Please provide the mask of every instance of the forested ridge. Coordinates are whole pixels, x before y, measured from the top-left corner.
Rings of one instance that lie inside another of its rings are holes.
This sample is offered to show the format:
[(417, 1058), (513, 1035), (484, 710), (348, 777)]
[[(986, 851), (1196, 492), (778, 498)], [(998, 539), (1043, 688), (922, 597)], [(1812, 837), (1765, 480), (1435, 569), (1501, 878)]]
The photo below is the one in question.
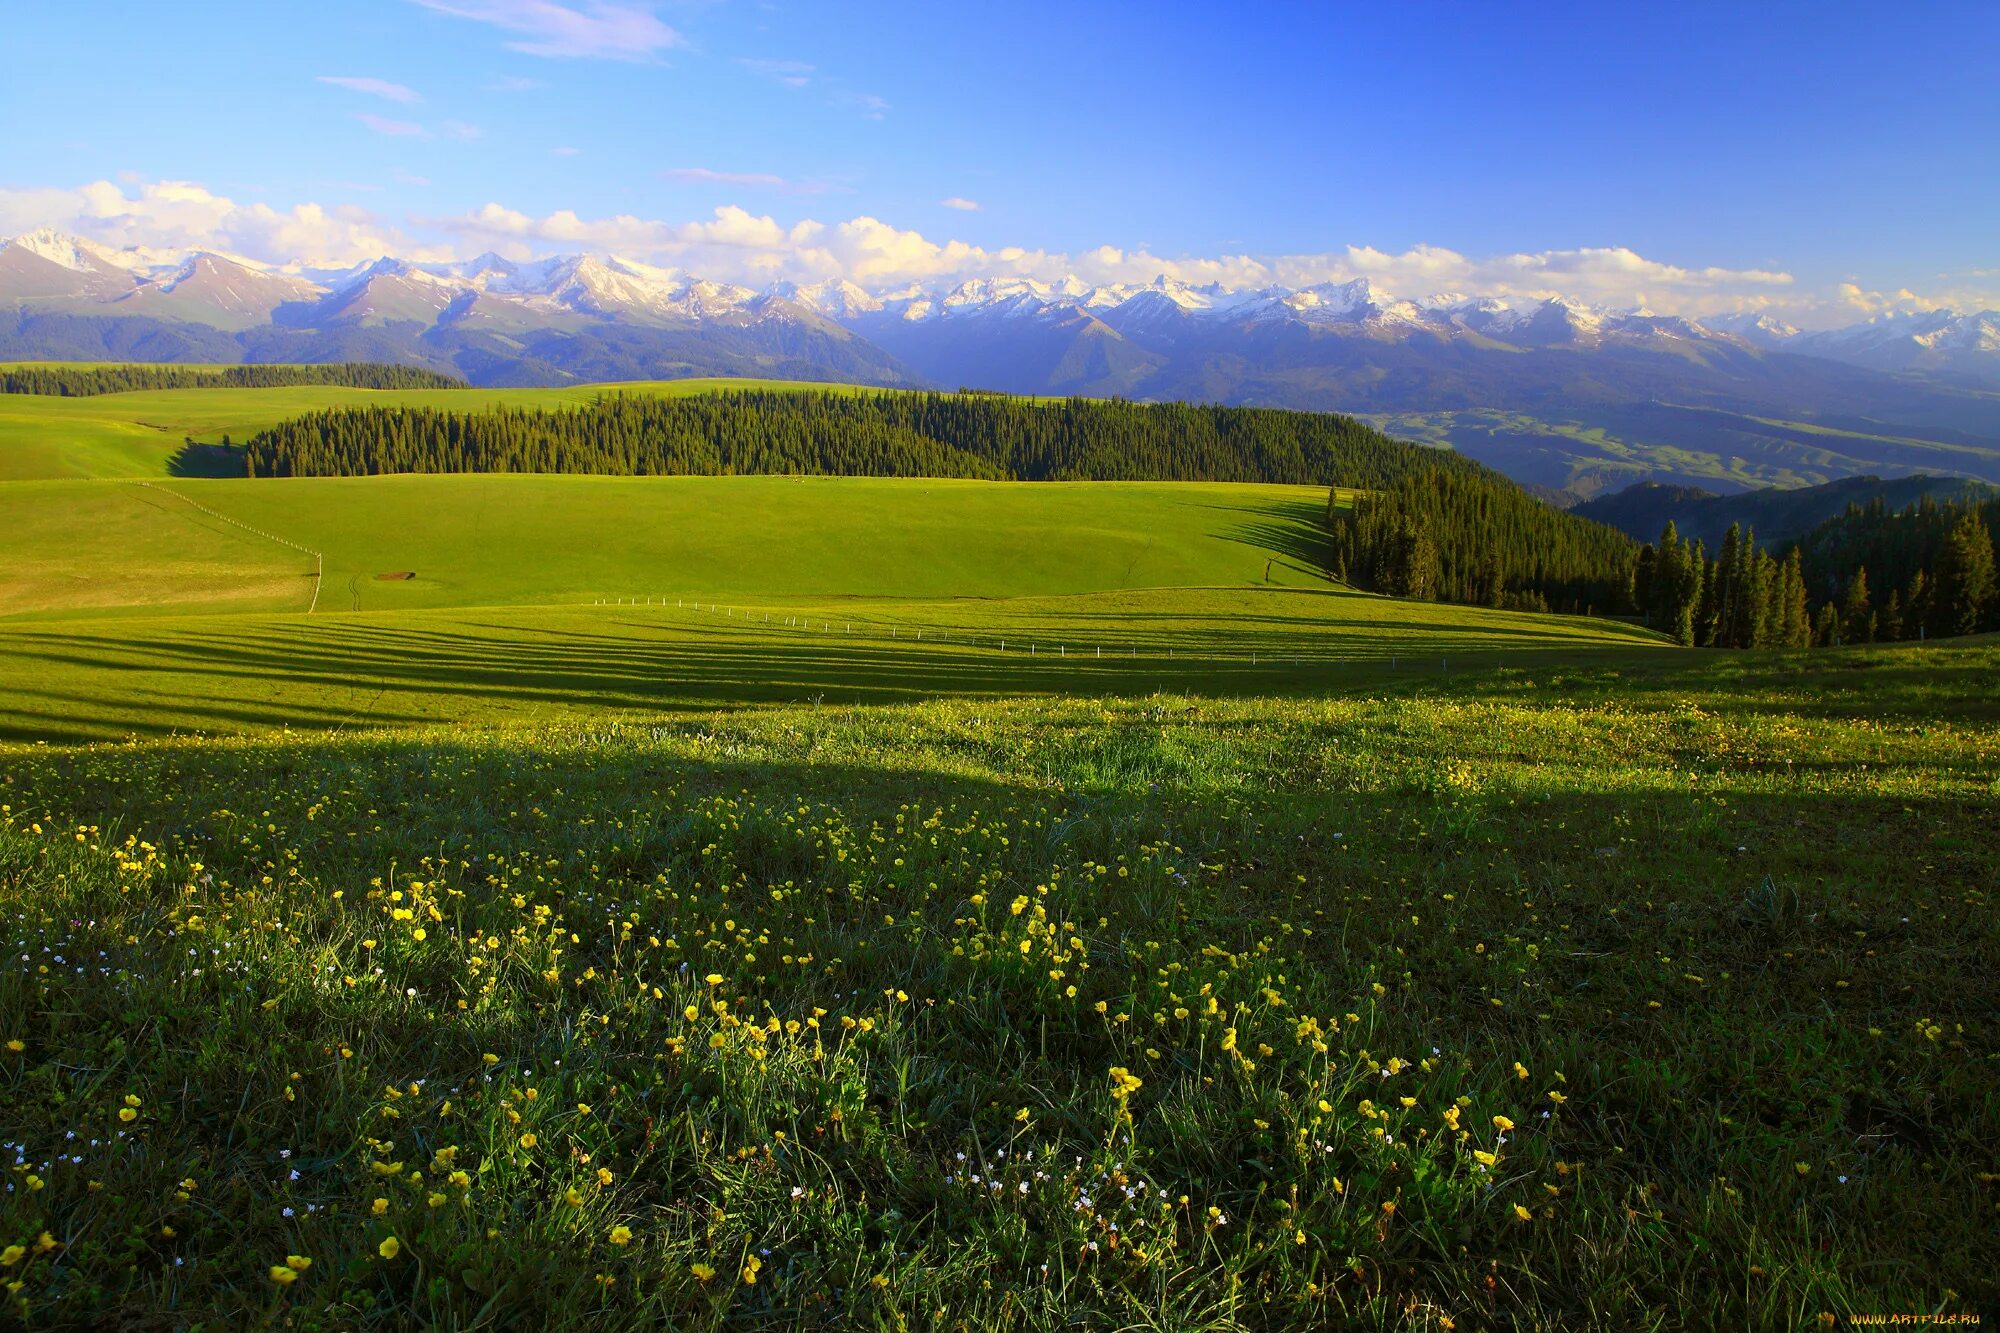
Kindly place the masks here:
[(469, 387), (462, 381), (433, 371), (402, 365), (357, 362), (303, 365), (285, 364), (253, 364), (208, 368), (162, 365), (53, 366), (49, 365), (0, 366), (0, 393), (75, 397), (143, 390), (202, 388), (263, 388), (320, 385), (373, 389), (445, 389)]
[(1264, 482), (1380, 488), (1422, 471), (1486, 472), (1462, 456), (1401, 443), (1349, 417), (1286, 410), (1075, 399), (1051, 402), (982, 394), (777, 392), (750, 390), (674, 397), (611, 393), (575, 410), (499, 409), (465, 412), (383, 407), (343, 408), (305, 414), (257, 434), (247, 444), (246, 468), (255, 476), (345, 476), (403, 472), (559, 472), (634, 475), (800, 474), (947, 477), (1029, 480), (1142, 480)]
[(1774, 556), (1759, 548), (1754, 531), (1731, 525), (1713, 559), (1700, 542), (1683, 539), (1670, 521), (1658, 542), (1643, 547), (1636, 569), (1635, 600), (1650, 622), (1687, 644), (1723, 647), (1797, 647), (1947, 637), (2000, 629), (2000, 581), (1995, 572), (1995, 546), (2000, 543), (2000, 500), (1939, 502), (1930, 495), (1898, 511), (1877, 500), (1827, 520)]
[(2000, 630), (2000, 585), (1995, 552), (2000, 545), (2000, 500), (1939, 501), (1930, 495), (1897, 511), (1881, 501), (1853, 506), (1775, 551), (1760, 546), (1755, 531), (1733, 523), (1715, 547), (1683, 536), (1670, 520), (1657, 541), (1640, 546), (1617, 529), (1545, 506), (1501, 478), (1474, 473), (1420, 472), (1345, 509), (1329, 498), (1330, 573), (1362, 587), (1396, 596), (1520, 609), (1632, 614), (1689, 647), (1778, 649), (1951, 636)]
[(1358, 498), (1345, 510), (1329, 497), (1331, 572), (1344, 581), (1391, 595), (1516, 609), (1617, 614), (1627, 611), (1638, 545), (1618, 529), (1551, 508), (1503, 477), (1483, 471), (1432, 468), (1408, 475), (1392, 486)]
[(2000, 630), (2000, 578), (1996, 578), (1995, 551), (2000, 545), (2000, 499), (1940, 501), (1928, 496), (1897, 511), (1880, 502), (1854, 506), (1810, 531), (1798, 544), (1804, 578), (1811, 594), (1833, 610), (1816, 618), (1816, 629), (1846, 642), (1885, 641), (1955, 635)]

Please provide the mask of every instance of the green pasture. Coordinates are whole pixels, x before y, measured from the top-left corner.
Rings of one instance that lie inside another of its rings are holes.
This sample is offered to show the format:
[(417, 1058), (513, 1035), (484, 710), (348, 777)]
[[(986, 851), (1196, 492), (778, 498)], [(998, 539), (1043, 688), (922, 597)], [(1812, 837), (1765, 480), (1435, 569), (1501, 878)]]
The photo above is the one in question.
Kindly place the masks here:
[[(475, 605), (576, 604), (604, 597), (1000, 597), (1175, 586), (1328, 586), (1318, 564), (1324, 490), (1297, 487), (1158, 483), (1015, 483), (849, 478), (636, 478), (493, 474), (335, 479), (181, 480), (141, 487), (112, 481), (8, 483), (0, 491), (12, 520), (0, 528), (0, 615), (100, 613), (116, 607), (304, 611), (312, 599), (312, 558), (224, 523), (218, 514), (325, 555), (318, 611), (395, 610)], [(243, 579), (229, 583), (230, 562), (241, 561)]]
[[(84, 746), (0, 745), (0, 1138), (16, 1161), (0, 1206), (8, 1320), (21, 1326), (1162, 1329), (1771, 1329), (1846, 1327), (1880, 1311), (1991, 1312), (1996, 1102), (2000, 752), (1993, 640), (1802, 653), (1578, 652), (1445, 678), (1344, 664), (1240, 698), (1181, 692), (1050, 698), (1011, 656), (1008, 693), (858, 708), (834, 699), (643, 718), (605, 707), (504, 728), (412, 727), (261, 734)], [(671, 609), (183, 619), (175, 659), (149, 621), (14, 626), (6, 634), (58, 635), (129, 704), (164, 690), (237, 690), (257, 672), (438, 671), (455, 690), (436, 717), (482, 716), (494, 654), (577, 653), (559, 693), (646, 689)], [(746, 626), (685, 631), (691, 679), (743, 672)], [(971, 659), (939, 646), (914, 674), (925, 691)], [(777, 670), (809, 673), (821, 648), (782, 653)]]
[(23, 621), (0, 626), (0, 738), (71, 740), (171, 733), (454, 723), (494, 728), (559, 717), (665, 718), (711, 709), (802, 702), (905, 702), (930, 698), (1130, 694), (1164, 689), (1203, 695), (1296, 695), (1552, 667), (1676, 657), (1651, 634), (1612, 622), (1408, 603), (1340, 590), (1248, 589), (1176, 590), (997, 600), (912, 601), (885, 599), (623, 605), (269, 616), (217, 615)]
[(1319, 488), (1236, 485), (468, 475), (286, 480), (168, 476), (183, 434), (210, 439), (336, 400), (560, 401), (595, 389), (515, 394), (227, 389), (0, 406), (0, 741), (0, 1317), (23, 1326), (1326, 1329), (1801, 1327), (1882, 1311), (1994, 1309), (1995, 935), (2000, 642), (1987, 638), (1785, 654), (1684, 651), (1629, 623), (1379, 598), (1325, 579)]
[(374, 390), (329, 386), (155, 390), (80, 397), (0, 394), (0, 481), (92, 477), (165, 477), (178, 471), (211, 472), (217, 465), (213, 458), (180, 458), (186, 439), (213, 445), (226, 433), (239, 441), (261, 429), (309, 411), (341, 407), (397, 405), (472, 411), (498, 406), (556, 408), (584, 403), (601, 394), (616, 392), (680, 395), (731, 389), (861, 391), (848, 386), (787, 381), (699, 378), (681, 380), (526, 389)]

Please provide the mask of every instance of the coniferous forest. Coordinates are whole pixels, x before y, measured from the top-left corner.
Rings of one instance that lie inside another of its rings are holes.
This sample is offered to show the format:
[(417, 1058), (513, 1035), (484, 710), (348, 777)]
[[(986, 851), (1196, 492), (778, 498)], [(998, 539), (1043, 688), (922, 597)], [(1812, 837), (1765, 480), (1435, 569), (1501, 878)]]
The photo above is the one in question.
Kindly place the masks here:
[(1634, 603), (1650, 623), (1685, 644), (1721, 647), (1801, 647), (1948, 637), (2000, 629), (2000, 582), (1995, 573), (1995, 548), (2000, 539), (2000, 501), (1939, 503), (1928, 497), (1897, 512), (1880, 503), (1851, 507), (1775, 555), (1758, 548), (1754, 533), (1732, 525), (1714, 558), (1696, 541), (1683, 540), (1670, 522), (1658, 542), (1642, 547), (1635, 569)]
[(1333, 576), (1371, 590), (1414, 598), (1517, 609), (1616, 614), (1627, 611), (1637, 544), (1617, 529), (1563, 512), (1541, 502), (1498, 474), (1466, 469), (1430, 469), (1410, 474), (1394, 485), (1356, 499), (1348, 510), (1329, 497)]
[(1398, 596), (1515, 609), (1633, 615), (1685, 645), (1724, 648), (1797, 648), (1952, 636), (2000, 630), (2000, 583), (1994, 550), (2000, 546), (2000, 501), (1940, 503), (1930, 496), (1897, 512), (1880, 503), (1853, 507), (1776, 552), (1759, 546), (1754, 532), (1733, 524), (1714, 552), (1668, 523), (1659, 541), (1639, 546), (1615, 529), (1548, 507), (1503, 479), (1471, 471), (1419, 472), (1344, 509), (1329, 498), (1330, 573), (1359, 587)]
[(0, 393), (77, 397), (142, 390), (202, 388), (262, 388), (322, 385), (371, 389), (446, 389), (467, 387), (462, 380), (412, 366), (375, 363), (330, 363), (326, 364), (249, 364), (213, 368), (128, 364), (97, 366), (28, 365), (0, 368)]
[(989, 395), (823, 393), (750, 391), (672, 397), (612, 394), (573, 410), (501, 409), (460, 413), (421, 408), (350, 408), (308, 413), (260, 433), (247, 443), (246, 469), (254, 476), (348, 476), (403, 472), (542, 472), (644, 475), (812, 474), (1042, 480), (1140, 480), (1266, 482), (1382, 489), (1416, 474), (1438, 471), (1491, 475), (1462, 456), (1401, 443), (1347, 416), (1266, 409), (1074, 399), (1053, 402)]

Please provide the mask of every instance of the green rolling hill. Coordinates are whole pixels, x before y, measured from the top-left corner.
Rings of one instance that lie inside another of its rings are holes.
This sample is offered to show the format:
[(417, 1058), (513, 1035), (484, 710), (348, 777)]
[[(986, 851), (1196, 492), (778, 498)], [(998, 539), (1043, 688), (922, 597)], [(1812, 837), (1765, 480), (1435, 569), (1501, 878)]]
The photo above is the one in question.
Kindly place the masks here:
[[(1298, 587), (1327, 585), (1317, 558), (1326, 495), (1322, 488), (1174, 483), (1009, 483), (851, 478), (639, 478), (530, 475), (404, 476), (336, 479), (8, 482), (11, 523), (0, 531), (0, 615), (100, 614), (112, 610), (304, 610), (312, 600), (313, 551), (324, 556), (323, 612), (586, 602), (601, 597), (1013, 597), (1153, 587), (1263, 584)], [(216, 515), (293, 542), (305, 552), (248, 533)]]
[(376, 390), (329, 386), (270, 388), (203, 388), (142, 391), (72, 398), (37, 395), (0, 395), (0, 481), (92, 477), (166, 477), (179, 470), (214, 471), (215, 461), (200, 455), (182, 458), (186, 439), (213, 445), (226, 434), (239, 441), (256, 431), (315, 409), (375, 405), (427, 406), (468, 411), (494, 406), (550, 408), (583, 404), (608, 391), (672, 395), (699, 393), (729, 388), (841, 390), (843, 386), (771, 380), (687, 379), (610, 385), (595, 384), (556, 388), (455, 390), (448, 389)]

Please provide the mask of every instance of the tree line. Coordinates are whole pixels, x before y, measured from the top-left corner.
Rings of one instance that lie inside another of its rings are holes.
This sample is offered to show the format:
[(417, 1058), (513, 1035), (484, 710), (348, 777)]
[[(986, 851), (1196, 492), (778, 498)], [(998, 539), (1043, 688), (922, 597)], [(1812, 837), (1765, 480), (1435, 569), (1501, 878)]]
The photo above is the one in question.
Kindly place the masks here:
[(1342, 508), (1337, 491), (1328, 497), (1329, 570), (1337, 579), (1390, 595), (1512, 609), (1607, 614), (1626, 613), (1637, 544), (1618, 529), (1554, 509), (1498, 474), (1467, 469), (1425, 469)]
[(165, 365), (119, 365), (91, 366), (27, 365), (0, 368), (0, 393), (75, 397), (143, 390), (203, 388), (261, 388), (324, 385), (370, 389), (451, 389), (468, 387), (463, 380), (416, 367), (376, 363), (333, 363), (325, 364), (255, 364), (208, 368)]
[(796, 474), (953, 477), (1026, 480), (1144, 480), (1266, 482), (1383, 488), (1419, 472), (1486, 472), (1462, 457), (1396, 441), (1351, 418), (1332, 414), (1203, 405), (1072, 399), (1055, 402), (989, 395), (741, 391), (679, 396), (608, 394), (573, 409), (497, 408), (471, 412), (375, 405), (305, 413), (257, 434), (246, 444), (246, 469), (252, 476), (346, 476), (404, 472), (559, 472), (634, 475)]
[(1635, 615), (1684, 645), (1736, 649), (1794, 648), (1950, 636), (2000, 630), (2000, 585), (1995, 552), (2000, 546), (2000, 500), (1940, 502), (1931, 495), (1893, 512), (1880, 500), (1850, 508), (1775, 553), (1759, 547), (1754, 531), (1732, 524), (1714, 553), (1668, 522), (1658, 542), (1638, 545), (1616, 529), (1553, 509), (1493, 473), (1420, 471), (1343, 509), (1336, 492), (1329, 497), (1329, 572), (1360, 587), (1397, 596), (1516, 609)]
[(2000, 629), (2000, 581), (1995, 574), (1995, 548), (2000, 539), (2000, 500), (1940, 503), (1928, 496), (1896, 512), (1879, 500), (1825, 521), (1777, 556), (1758, 549), (1754, 532), (1733, 524), (1712, 560), (1699, 542), (1682, 539), (1670, 521), (1658, 542), (1642, 548), (1635, 566), (1634, 601), (1650, 623), (1685, 644), (1734, 648), (1792, 648), (1954, 636)]

